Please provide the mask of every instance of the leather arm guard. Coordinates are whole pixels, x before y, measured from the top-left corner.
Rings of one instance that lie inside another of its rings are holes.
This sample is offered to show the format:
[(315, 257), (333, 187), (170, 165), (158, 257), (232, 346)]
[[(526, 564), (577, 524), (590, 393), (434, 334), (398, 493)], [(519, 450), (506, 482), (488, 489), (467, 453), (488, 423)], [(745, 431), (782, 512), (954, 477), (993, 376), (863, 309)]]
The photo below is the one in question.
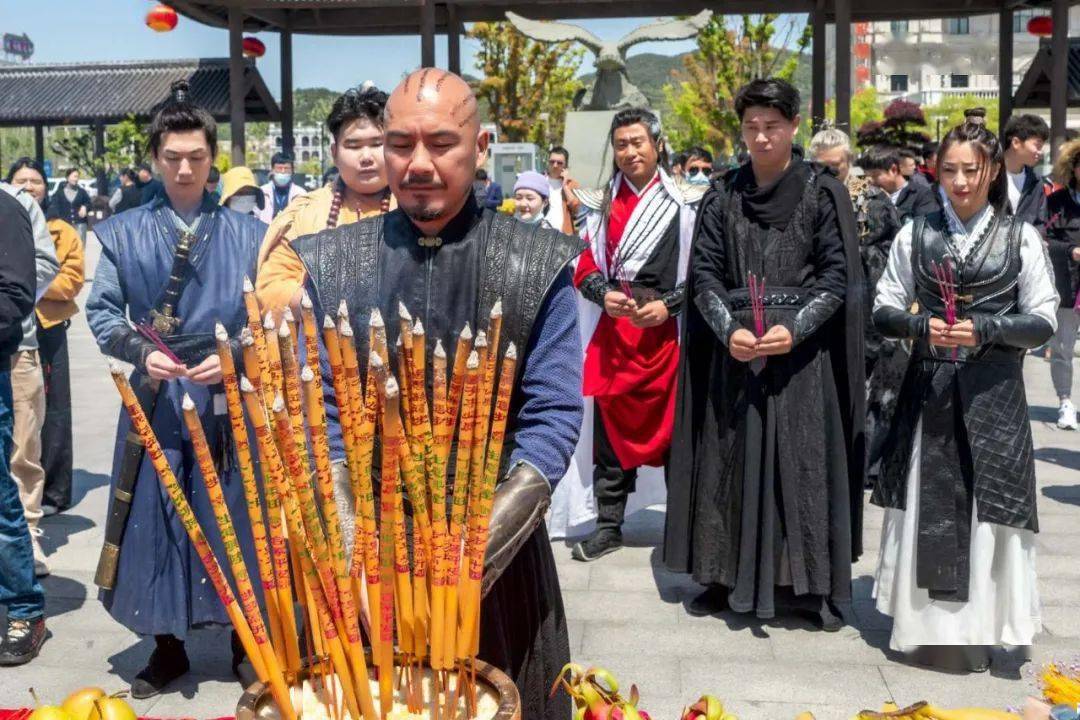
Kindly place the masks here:
[(615, 288), (605, 279), (601, 273), (596, 272), (589, 275), (583, 280), (578, 289), (581, 294), (585, 299), (598, 305), (603, 309), (605, 307), (604, 300), (605, 294)]
[(485, 555), (482, 585), (482, 596), (486, 596), (511, 563), (525, 542), (542, 523), (551, 500), (551, 485), (547, 478), (530, 464), (518, 461), (509, 468), (505, 480), (496, 487), (490, 519), (489, 536)]
[(908, 339), (913, 340), (923, 338), (929, 334), (929, 316), (920, 314), (914, 315), (904, 310), (883, 306), (876, 309), (873, 313), (874, 325), (878, 331), (887, 337), (895, 339)]
[(797, 312), (794, 316), (790, 330), (792, 335), (792, 346), (797, 345), (817, 331), (842, 306), (843, 300), (830, 292), (824, 292), (815, 295), (804, 305)]
[(141, 335), (134, 329), (129, 326), (125, 325), (116, 328), (110, 335), (104, 349), (106, 354), (124, 362), (132, 364), (141, 372), (145, 372), (145, 363), (148, 356), (157, 349), (153, 343)]
[(973, 323), (976, 337), (980, 344), (994, 344), (1026, 349), (1031, 349), (1039, 347), (1048, 341), (1053, 334), (1053, 328), (1044, 318), (1031, 314), (1019, 314), (999, 316), (982, 313), (974, 313), (969, 316)]
[(679, 285), (672, 290), (662, 296), (661, 299), (668, 311), (670, 316), (676, 316), (682, 313), (685, 306), (686, 294), (686, 288), (685, 283)]
[(731, 336), (740, 326), (732, 314), (726, 303), (712, 290), (706, 290), (695, 297), (695, 305), (717, 337), (726, 347)]

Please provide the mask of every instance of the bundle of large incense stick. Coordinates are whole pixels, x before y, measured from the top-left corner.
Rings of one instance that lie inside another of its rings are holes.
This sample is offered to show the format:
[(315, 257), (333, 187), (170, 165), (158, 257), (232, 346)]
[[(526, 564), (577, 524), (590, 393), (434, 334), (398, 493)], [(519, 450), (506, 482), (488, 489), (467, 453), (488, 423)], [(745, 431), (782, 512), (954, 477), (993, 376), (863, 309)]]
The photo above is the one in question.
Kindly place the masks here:
[[(238, 595), (233, 592), (120, 369), (112, 369), (124, 403), (234, 625), (257, 674), (290, 720), (308, 703), (295, 690), (306, 676), (330, 719), (374, 720), (404, 713), (440, 718), (476, 717), (478, 711), (475, 660), (478, 651), (483, 560), (517, 362), (516, 348), (509, 342), (500, 364), (501, 302), (491, 309), (489, 326), (474, 337), (467, 324), (456, 339), (452, 364), (439, 337), (431, 344), (422, 323), (400, 305), (396, 364), (391, 362), (385, 322), (376, 309), (370, 316), (366, 370), (362, 372), (347, 307), (318, 324), (311, 301), (304, 296), (297, 322), (292, 313), (261, 318), (250, 282), (244, 281), (248, 322), (239, 335), (243, 368), (238, 372), (227, 333), (219, 324), (217, 336), (228, 415), (258, 566), (247, 568), (195, 403), (185, 397), (184, 415)], [(355, 508), (355, 526), (350, 529), (338, 512), (325, 398), (332, 388)], [(455, 466), (449, 468), (453, 438), (458, 441)]]

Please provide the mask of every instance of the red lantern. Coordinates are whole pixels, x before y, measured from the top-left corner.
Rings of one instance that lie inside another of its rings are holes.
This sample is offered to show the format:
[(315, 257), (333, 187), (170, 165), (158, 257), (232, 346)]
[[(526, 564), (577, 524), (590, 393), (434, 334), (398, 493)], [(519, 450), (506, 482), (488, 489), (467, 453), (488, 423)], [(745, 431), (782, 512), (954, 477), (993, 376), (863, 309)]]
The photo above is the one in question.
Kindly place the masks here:
[(156, 32), (168, 32), (173, 30), (176, 26), (178, 22), (178, 16), (175, 10), (167, 5), (163, 4), (158, 4), (148, 12), (145, 18), (145, 24), (151, 29)]
[(266, 49), (264, 43), (255, 37), (247, 36), (242, 39), (242, 50), (245, 57), (261, 58), (265, 53)]
[(856, 36), (860, 36), (867, 35), (869, 32), (870, 23), (866, 22), (859, 22), (855, 24), (855, 28), (854, 32)]
[(869, 58), (871, 53), (871, 48), (869, 43), (863, 42), (859, 42), (854, 45), (854, 54), (856, 58), (864, 60)]
[(1053, 20), (1051, 16), (1036, 16), (1029, 19), (1027, 26), (1028, 33), (1040, 37), (1048, 37), (1052, 35), (1053, 31)]
[(858, 82), (864, 84), (868, 82), (870, 78), (870, 68), (864, 65), (860, 65), (856, 67), (855, 75)]

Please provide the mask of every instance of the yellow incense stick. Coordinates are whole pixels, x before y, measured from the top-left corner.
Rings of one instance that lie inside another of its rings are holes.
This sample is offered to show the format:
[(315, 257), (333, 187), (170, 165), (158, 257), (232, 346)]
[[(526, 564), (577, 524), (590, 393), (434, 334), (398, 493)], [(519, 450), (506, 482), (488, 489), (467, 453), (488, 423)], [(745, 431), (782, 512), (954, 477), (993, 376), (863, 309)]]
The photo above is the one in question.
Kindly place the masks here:
[(458, 446), (452, 509), (447, 548), (448, 575), (446, 597), (444, 653), (444, 666), (448, 668), (454, 665), (457, 645), (457, 623), (459, 599), (458, 587), (461, 558), (461, 537), (466, 517), (469, 494), (469, 467), (474, 443), (476, 399), (479, 376), (479, 355), (473, 350), (466, 361), (463, 382), (462, 412), (458, 432)]
[(263, 382), (264, 405), (268, 408), (272, 406), (274, 399), (279, 392), (283, 392), (282, 364), (277, 332), (272, 313), (267, 312), (263, 325), (270, 382), (266, 382), (265, 374)]
[(395, 493), (396, 494), (401, 437), (399, 433), (393, 433), (388, 429), (391, 425), (390, 417), (399, 417), (399, 387), (392, 378), (384, 384), (384, 421), (382, 425), (382, 466), (380, 500), (381, 513), (380, 536), (380, 571), (381, 575), (380, 620), (380, 648), (379, 668), (380, 700), (382, 716), (385, 720), (393, 707), (393, 646), (394, 638), (395, 536), (393, 519), (396, 513)]
[(272, 643), (280, 666), (287, 666), (285, 643), (277, 605), (276, 582), (262, 512), (261, 502), (256, 484), (253, 461), (232, 352), (227, 332), (222, 324), (216, 323), (215, 334), (233, 440), (242, 482), (263, 591)]
[[(183, 489), (177, 480), (145, 415), (125, 375), (121, 364), (110, 361), (110, 370), (121, 397), (123, 404), (131, 419), (133, 428), (142, 441), (147, 454), (189, 537), (193, 549), (203, 564), (209, 578), (223, 604), (247, 654), (252, 658), (261, 655), (252, 632), (194, 514), (187, 500)], [(258, 679), (269, 685), (273, 697), (283, 715), (290, 720), (295, 720), (296, 716), (290, 701), (288, 690), (280, 680), (266, 675)]]
[(254, 588), (244, 560), (220, 482), (196, 407), (190, 396), (185, 394), (182, 403), (184, 419), (190, 435), (194, 451), (220, 533), (222, 544), (236, 584), (241, 607), (257, 644), (257, 654), (249, 658), (256, 670), (256, 675), (268, 675), (272, 682), (284, 683), (282, 672), (270, 642), (257, 600)]
[(265, 420), (265, 411), (261, 396), (246, 376), (240, 380), (240, 388), (256, 438), (263, 480), (272, 558), (276, 583), (277, 604), (285, 640), (287, 668), (294, 678), (301, 668), (298, 633), (295, 622), (291, 577), (289, 567), (289, 554), (282, 526), (283, 505), (277, 489), (285, 479), (285, 470), (280, 460), (271, 430)]

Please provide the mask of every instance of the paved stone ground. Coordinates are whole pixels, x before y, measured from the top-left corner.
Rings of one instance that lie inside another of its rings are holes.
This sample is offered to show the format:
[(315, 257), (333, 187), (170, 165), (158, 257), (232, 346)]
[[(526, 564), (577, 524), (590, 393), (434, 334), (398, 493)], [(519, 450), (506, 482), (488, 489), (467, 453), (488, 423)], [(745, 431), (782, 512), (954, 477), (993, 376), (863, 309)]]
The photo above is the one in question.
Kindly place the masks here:
[[(1080, 436), (1054, 429), (1055, 403), (1045, 362), (1031, 357), (1026, 367), (1038, 461), (1042, 533), (1039, 537), (1039, 565), (1045, 632), (1036, 641), (1033, 664), (1003, 656), (992, 673), (974, 676), (952, 676), (902, 664), (887, 650), (890, 620), (877, 613), (869, 599), (881, 514), (875, 507), (867, 509), (866, 555), (855, 568), (855, 624), (829, 636), (794, 620), (760, 623), (729, 615), (701, 619), (688, 617), (682, 606), (698, 589), (684, 577), (662, 570), (657, 546), (662, 534), (662, 514), (647, 510), (630, 520), (627, 535), (632, 546), (589, 566), (573, 562), (564, 543), (555, 543), (575, 661), (605, 666), (626, 684), (638, 683), (644, 706), (656, 720), (675, 719), (684, 704), (707, 692), (721, 696), (742, 720), (790, 720), (801, 710), (812, 709), (820, 720), (844, 720), (860, 709), (892, 699), (902, 704), (925, 698), (945, 706), (979, 705), (1001, 707), (1020, 702), (1033, 686), (1029, 669), (1047, 658), (1074, 655), (1080, 648)], [(44, 698), (58, 702), (70, 689), (93, 684), (113, 690), (125, 688), (151, 652), (152, 641), (138, 639), (109, 618), (98, 600), (92, 577), (102, 539), (113, 434), (119, 405), (104, 363), (90, 337), (83, 315), (78, 315), (71, 331), (75, 419), (76, 507), (43, 523), (53, 574), (44, 581), (51, 637), (32, 665), (0, 671), (0, 708), (28, 704), (27, 688), (34, 685)], [(140, 715), (209, 718), (232, 714), (241, 691), (229, 670), (227, 635), (222, 631), (197, 631), (188, 642), (194, 672), (165, 696), (134, 704)], [(91, 263), (98, 247), (91, 241)]]

